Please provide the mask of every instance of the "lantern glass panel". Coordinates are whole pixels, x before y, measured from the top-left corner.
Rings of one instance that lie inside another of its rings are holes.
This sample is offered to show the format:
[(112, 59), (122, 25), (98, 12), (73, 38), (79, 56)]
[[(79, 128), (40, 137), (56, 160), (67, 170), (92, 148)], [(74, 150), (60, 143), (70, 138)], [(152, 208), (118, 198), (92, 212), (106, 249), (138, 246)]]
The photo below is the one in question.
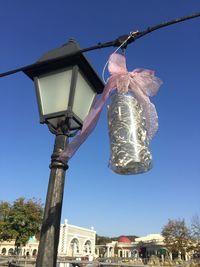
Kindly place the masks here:
[(64, 69), (66, 70), (62, 70), (48, 74), (39, 76), (37, 84), (38, 88), (39, 97), (41, 102), (41, 111), (42, 115), (46, 115), (59, 112), (65, 111), (67, 110), (69, 98), (71, 81), (72, 73), (72, 69)]
[(96, 94), (92, 86), (84, 77), (80, 71), (78, 74), (75, 92), (74, 99), (73, 103), (72, 110), (83, 122), (89, 112), (93, 102)]

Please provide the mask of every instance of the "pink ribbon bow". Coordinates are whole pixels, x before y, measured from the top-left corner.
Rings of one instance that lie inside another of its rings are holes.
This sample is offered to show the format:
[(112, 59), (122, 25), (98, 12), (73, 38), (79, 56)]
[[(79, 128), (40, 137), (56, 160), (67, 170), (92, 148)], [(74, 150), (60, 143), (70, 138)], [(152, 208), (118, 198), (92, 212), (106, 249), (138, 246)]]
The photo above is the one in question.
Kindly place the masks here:
[(154, 105), (150, 102), (149, 97), (155, 95), (159, 88), (162, 83), (162, 81), (154, 75), (154, 71), (143, 69), (136, 69), (132, 72), (128, 72), (126, 65), (126, 60), (124, 56), (120, 54), (115, 53), (110, 56), (108, 64), (108, 69), (111, 75), (106, 84), (103, 92), (101, 96), (94, 104), (91, 110), (85, 120), (81, 131), (60, 155), (59, 159), (65, 160), (69, 160), (74, 154), (80, 146), (94, 129), (96, 125), (104, 105), (109, 95), (113, 89), (117, 89), (120, 93), (127, 93), (128, 90), (132, 91), (135, 97), (143, 108), (143, 112), (146, 120), (146, 124), (148, 135), (149, 140), (151, 140), (156, 132), (158, 128), (158, 118), (156, 110)]

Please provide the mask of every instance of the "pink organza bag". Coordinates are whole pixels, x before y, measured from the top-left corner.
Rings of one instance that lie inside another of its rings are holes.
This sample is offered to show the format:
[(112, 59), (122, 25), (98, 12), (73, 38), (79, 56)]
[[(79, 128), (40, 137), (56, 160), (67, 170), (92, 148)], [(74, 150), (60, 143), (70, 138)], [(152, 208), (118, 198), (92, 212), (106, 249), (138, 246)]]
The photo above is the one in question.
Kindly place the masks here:
[[(142, 111), (142, 115), (141, 120), (145, 121), (145, 126), (147, 133), (146, 133), (148, 142), (152, 139), (156, 132), (158, 128), (158, 119), (156, 110), (154, 105), (150, 101), (149, 97), (156, 94), (162, 82), (160, 79), (155, 76), (153, 71), (144, 69), (136, 69), (132, 72), (128, 72), (126, 65), (126, 60), (124, 56), (120, 54), (115, 53), (110, 56), (108, 65), (108, 69), (111, 75), (108, 80), (106, 84), (103, 92), (101, 98), (96, 101), (93, 106), (91, 110), (85, 120), (81, 131), (68, 146), (67, 149), (60, 154), (60, 159), (67, 161), (71, 158), (80, 146), (86, 139), (93, 130), (97, 123), (104, 104), (112, 91), (115, 91), (122, 95), (126, 95), (127, 93), (131, 93)], [(133, 173), (127, 173), (130, 174), (135, 174)]]

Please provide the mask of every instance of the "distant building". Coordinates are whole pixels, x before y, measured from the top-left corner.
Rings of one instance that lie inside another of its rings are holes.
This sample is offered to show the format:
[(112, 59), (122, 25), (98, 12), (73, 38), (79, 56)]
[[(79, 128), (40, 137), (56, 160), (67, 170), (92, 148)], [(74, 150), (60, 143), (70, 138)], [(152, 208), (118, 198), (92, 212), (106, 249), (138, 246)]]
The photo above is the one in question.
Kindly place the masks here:
[[(122, 258), (143, 259), (149, 259), (152, 255), (157, 256), (160, 260), (164, 261), (164, 260), (167, 255), (167, 258), (172, 260), (176, 258), (177, 258), (177, 255), (176, 257), (166, 249), (163, 236), (159, 234), (150, 234), (142, 237), (136, 238), (135, 238), (134, 242), (131, 242), (128, 237), (124, 236), (119, 237), (118, 241), (113, 241), (104, 245), (96, 245), (96, 252), (99, 257), (117, 257)], [(178, 256), (178, 257), (183, 259), (188, 260), (190, 260), (193, 252), (187, 252), (183, 255), (182, 256), (180, 252)]]
[(95, 232), (92, 226), (91, 229), (89, 229), (80, 227), (69, 224), (68, 223), (66, 219), (64, 224), (61, 224), (60, 233), (60, 237), (58, 250), (58, 254), (61, 256), (81, 257), (84, 256), (91, 256), (95, 254), (95, 250), (96, 230)]
[[(166, 256), (174, 259), (173, 255), (166, 250), (164, 243), (164, 239), (162, 235), (158, 234), (150, 234), (142, 237), (136, 238), (133, 243), (128, 237), (124, 236), (119, 237), (118, 241), (113, 241), (104, 245), (95, 245), (96, 237), (96, 230), (95, 232), (92, 226), (91, 229), (81, 227), (69, 224), (66, 219), (62, 225), (61, 223), (60, 230), (60, 237), (58, 249), (58, 256), (65, 257), (72, 257), (79, 258), (86, 257), (90, 260), (92, 260), (94, 256), (111, 258), (112, 257), (124, 258), (133, 260), (148, 259), (153, 255), (157, 256), (160, 260), (164, 260)], [(25, 246), (21, 248), (21, 255), (25, 256), (36, 257), (38, 250), (39, 241), (35, 237), (31, 237)], [(15, 252), (15, 240), (0, 242), (0, 255), (13, 255)], [(188, 260), (192, 257), (192, 253), (186, 253), (183, 255), (179, 255), (183, 259)]]
[(159, 257), (159, 258), (163, 258), (166, 251), (164, 243), (164, 239), (162, 235), (158, 234), (150, 234), (143, 237), (136, 238), (135, 241), (135, 245), (137, 246), (138, 252), (138, 256), (142, 258), (148, 258), (153, 255), (155, 255)]
[[(27, 243), (26, 246), (21, 247), (21, 251), (20, 254), (26, 256), (30, 255), (32, 257), (36, 257), (38, 250), (39, 241), (34, 237), (31, 237)], [(10, 240), (12, 241), (4, 241), (0, 242), (0, 255), (12, 255), (16, 254), (15, 240)]]
[(96, 248), (96, 252), (98, 256), (100, 256), (109, 257), (131, 258), (144, 258), (148, 257), (152, 255), (160, 255), (161, 251), (162, 253), (164, 248), (163, 237), (159, 234), (151, 234), (143, 237), (137, 238), (136, 237), (134, 242), (131, 242), (128, 237), (124, 236), (118, 237), (120, 238), (116, 241), (112, 241), (111, 243), (107, 243), (106, 245), (97, 245)]
[(100, 257), (112, 257), (116, 256), (122, 258), (131, 258), (132, 256), (133, 246), (133, 242), (130, 241), (128, 237), (124, 236), (120, 236), (122, 237), (119, 237), (118, 241), (113, 241), (110, 243), (105, 244), (107, 245), (96, 245), (96, 254)]
[[(96, 230), (95, 232), (92, 226), (91, 229), (85, 228), (80, 227), (69, 224), (67, 220), (65, 220), (64, 224), (61, 224), (60, 229), (60, 237), (58, 251), (59, 256), (82, 257), (86, 256), (90, 257), (94, 256), (95, 252), (95, 248)], [(26, 255), (33, 257), (37, 255), (38, 249), (39, 241), (34, 238), (30, 238), (26, 245), (21, 248), (21, 254), (25, 256)], [(0, 242), (0, 255), (11, 255), (15, 253), (15, 239), (10, 241), (6, 241)]]

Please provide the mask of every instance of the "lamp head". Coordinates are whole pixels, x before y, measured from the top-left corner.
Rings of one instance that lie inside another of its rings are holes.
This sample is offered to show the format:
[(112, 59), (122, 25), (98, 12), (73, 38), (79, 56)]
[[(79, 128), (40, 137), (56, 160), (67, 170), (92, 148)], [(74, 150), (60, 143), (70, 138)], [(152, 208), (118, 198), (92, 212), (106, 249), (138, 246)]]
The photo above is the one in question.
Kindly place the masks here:
[(78, 44), (74, 39), (70, 39), (68, 43), (59, 48), (54, 49), (44, 54), (31, 68), (24, 71), (24, 73), (30, 77), (35, 82), (36, 92), (40, 116), (40, 122), (56, 125), (60, 120), (67, 122), (68, 130), (81, 129), (83, 122), (90, 110), (96, 95), (102, 93), (104, 87), (103, 83), (86, 58), (81, 52), (80, 46)]

